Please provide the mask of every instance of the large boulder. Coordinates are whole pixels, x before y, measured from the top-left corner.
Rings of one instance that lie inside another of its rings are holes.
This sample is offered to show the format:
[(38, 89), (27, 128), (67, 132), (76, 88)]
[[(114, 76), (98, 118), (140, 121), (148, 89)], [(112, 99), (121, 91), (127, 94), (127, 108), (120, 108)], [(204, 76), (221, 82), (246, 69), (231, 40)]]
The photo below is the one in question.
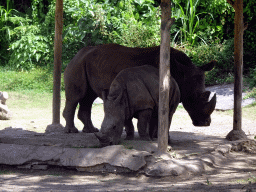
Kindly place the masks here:
[(0, 120), (7, 120), (11, 119), (12, 115), (12, 113), (8, 108), (6, 104), (6, 100), (8, 99), (8, 93), (6, 92), (1, 92), (0, 90)]

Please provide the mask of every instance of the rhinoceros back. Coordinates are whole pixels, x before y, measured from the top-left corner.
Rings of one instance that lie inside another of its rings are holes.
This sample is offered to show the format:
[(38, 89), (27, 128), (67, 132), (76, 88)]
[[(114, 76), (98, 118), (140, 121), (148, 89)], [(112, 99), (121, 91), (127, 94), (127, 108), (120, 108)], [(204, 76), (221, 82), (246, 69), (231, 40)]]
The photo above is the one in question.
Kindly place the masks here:
[(159, 89), (159, 80), (158, 69), (154, 67), (147, 65), (143, 65), (145, 66), (134, 67), (125, 69), (120, 72), (116, 77), (112, 83), (110, 89), (110, 94), (111, 96), (111, 91), (112, 85), (117, 84), (122, 88), (122, 91), (127, 90), (128, 97), (129, 101), (130, 109), (135, 112), (136, 111), (143, 110), (149, 108), (154, 109), (157, 105), (158, 107)]

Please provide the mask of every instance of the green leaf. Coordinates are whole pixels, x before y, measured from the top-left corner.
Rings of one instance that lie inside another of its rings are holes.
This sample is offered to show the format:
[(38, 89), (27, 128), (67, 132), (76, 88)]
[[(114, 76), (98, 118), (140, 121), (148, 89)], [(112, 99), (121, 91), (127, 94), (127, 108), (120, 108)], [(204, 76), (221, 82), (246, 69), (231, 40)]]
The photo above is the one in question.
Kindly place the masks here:
[(38, 53), (37, 52), (36, 57), (37, 63), (41, 57), (41, 55), (42, 54)]

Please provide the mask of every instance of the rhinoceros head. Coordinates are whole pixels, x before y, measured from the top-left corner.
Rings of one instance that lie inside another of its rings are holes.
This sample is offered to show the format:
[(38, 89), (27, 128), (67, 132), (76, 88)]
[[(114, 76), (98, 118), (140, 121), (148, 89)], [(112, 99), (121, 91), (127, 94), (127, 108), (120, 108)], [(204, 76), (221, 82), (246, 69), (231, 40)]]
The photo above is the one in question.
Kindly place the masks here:
[(112, 83), (111, 87), (111, 91), (108, 95), (108, 90), (104, 90), (102, 93), (102, 97), (104, 104), (104, 114), (105, 114), (101, 127), (100, 132), (96, 133), (95, 132), (96, 137), (100, 140), (101, 143), (104, 143), (104, 145), (113, 144), (118, 144), (120, 141), (121, 136), (125, 122), (126, 117), (128, 108), (127, 103), (127, 92), (121, 87)]
[(184, 77), (177, 77), (176, 80), (178, 82), (181, 93), (181, 101), (184, 107), (189, 114), (192, 120), (194, 126), (209, 126), (211, 122), (210, 114), (214, 111), (216, 103), (216, 93), (209, 102), (211, 92), (205, 90), (205, 71), (209, 71), (215, 66), (215, 60), (201, 67), (192, 66), (188, 67), (178, 63), (178, 70), (183, 72), (178, 74), (184, 74)]

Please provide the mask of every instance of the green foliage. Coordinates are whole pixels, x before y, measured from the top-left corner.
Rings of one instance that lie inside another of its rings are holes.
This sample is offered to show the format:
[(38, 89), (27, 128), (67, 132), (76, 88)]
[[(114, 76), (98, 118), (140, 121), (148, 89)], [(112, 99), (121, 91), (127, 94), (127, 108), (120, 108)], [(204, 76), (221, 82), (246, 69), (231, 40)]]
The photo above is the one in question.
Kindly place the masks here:
[(246, 72), (249, 72), (249, 69), (255, 69), (256, 67), (256, 62), (255, 64), (256, 58), (256, 53), (255, 55), (256, 47), (256, 35), (255, 37), (256, 25), (255, 21), (256, 15), (256, 2), (254, 1), (244, 0), (244, 23), (245, 21), (248, 25), (248, 27), (244, 32), (244, 67)]
[(212, 185), (212, 184), (208, 179), (207, 177), (207, 182), (206, 180), (207, 185)]
[[(4, 66), (8, 63), (11, 68), (22, 70), (29, 70), (37, 66), (43, 66), (47, 65), (53, 61), (53, 52), (49, 50), (53, 49), (53, 48), (52, 33), (47, 33), (50, 28), (49, 22), (44, 22), (41, 26), (38, 21), (42, 22), (42, 18), (47, 21), (47, 16), (40, 14), (41, 12), (34, 8), (37, 3), (40, 4), (39, 8), (42, 7), (42, 0), (36, 0), (32, 2), (33, 6), (32, 7), (34, 11), (29, 14), (25, 14), (13, 9), (6, 10), (1, 7), (1, 17), (0, 26), (5, 25), (0, 32), (0, 39), (3, 46), (0, 51), (4, 62), (0, 64), (0, 65)], [(52, 27), (52, 31), (54, 32), (54, 27)], [(41, 15), (39, 18), (38, 14)]]
[[(256, 87), (253, 87), (247, 94), (245, 98), (252, 98), (250, 97), (256, 98)], [(256, 102), (255, 101), (252, 105), (252, 106), (256, 106)], [(255, 114), (256, 116), (256, 113)]]
[(188, 55), (196, 65), (201, 66), (211, 61), (216, 59), (217, 63), (214, 69), (208, 72), (206, 72), (206, 84), (220, 84), (226, 82), (233, 82), (234, 58), (234, 40), (232, 39), (226, 41), (225, 40), (223, 44), (218, 44), (214, 43), (206, 45), (202, 44), (202, 45), (195, 47), (191, 47), (187, 46), (186, 45), (187, 49), (182, 51), (187, 52)]
[(4, 9), (4, 7), (2, 6), (0, 6), (0, 27), (1, 33), (2, 31), (4, 35), (5, 33), (4, 37), (6, 37), (9, 42), (10, 38), (10, 27), (8, 26), (8, 22), (10, 18), (11, 12), (14, 10), (12, 9)]
[[(64, 0), (64, 15), (62, 58), (64, 68), (82, 46), (103, 44), (104, 43), (115, 43), (131, 47), (148, 47), (160, 44), (160, 9), (153, 0)], [(1, 66), (8, 66), (20, 70), (29, 70), (41, 66), (46, 66), (51, 67), (53, 64), (54, 44), (55, 26), (55, 1), (47, 0), (33, 0), (30, 2), (25, 2), (23, 9), (14, 4), (12, 0), (6, 0), (5, 7), (0, 6), (0, 41), (1, 45), (0, 50)], [(215, 73), (218, 75), (224, 71), (223, 75), (232, 77), (233, 58), (230, 57), (232, 49), (224, 49), (228, 46), (224, 40), (233, 38), (234, 24), (234, 9), (224, 0), (174, 0), (173, 14), (177, 19), (171, 30), (171, 39), (177, 43), (181, 42), (189, 49), (198, 50), (197, 53), (191, 50), (189, 54), (198, 64), (205, 63), (202, 59), (209, 60), (214, 58), (224, 65), (216, 67)], [(244, 69), (246, 74), (252, 79), (254, 73), (256, 56), (255, 52), (256, 46), (255, 32), (256, 26), (253, 22), (256, 15), (256, 1), (244, 0), (244, 21), (248, 23), (248, 28), (244, 33)], [(199, 45), (203, 42), (209, 44), (209, 48)]]
[[(65, 26), (64, 33), (65, 38), (64, 41), (68, 41), (75, 38), (77, 43), (82, 43), (85, 45), (95, 45), (109, 42), (132, 46), (139, 46), (143, 47), (147, 46), (151, 46), (159, 42), (160, 38), (159, 33), (159, 16), (157, 13), (158, 9), (153, 6), (150, 0), (139, 1), (125, 0), (116, 3), (112, 1), (105, 1), (96, 3), (94, 0), (86, 1), (78, 1), (74, 2), (68, 1), (71, 8), (67, 9), (66, 14), (67, 16), (71, 14), (72, 19), (76, 21)], [(71, 20), (71, 18), (69, 18), (67, 22)], [(70, 5), (73, 3), (73, 6)]]
[[(159, 10), (151, 5), (149, 1), (135, 1), (134, 5), (131, 0), (124, 1), (125, 6), (121, 8), (116, 10), (117, 14), (122, 16), (120, 18), (114, 17), (115, 11), (110, 18), (110, 22), (114, 22), (114, 28), (115, 30), (111, 32), (111, 38), (113, 42), (124, 45), (134, 47), (147, 47), (157, 45), (160, 43), (160, 23)], [(139, 15), (139, 11), (141, 14)]]
[[(123, 0), (118, 2), (109, 0), (102, 1), (98, 0), (68, 0), (64, 2), (63, 50), (63, 55), (64, 67), (72, 58), (82, 46), (103, 44), (104, 43), (117, 43), (122, 45), (146, 47), (160, 44), (160, 33), (159, 29), (160, 25), (159, 9), (153, 6), (153, 0)], [(30, 7), (23, 13), (15, 12), (11, 10), (4, 11), (4, 7), (1, 7), (1, 22), (0, 24), (4, 26), (0, 32), (1, 38), (1, 45), (4, 45), (1, 51), (1, 56), (5, 62), (0, 64), (3, 66), (7, 64), (11, 67), (20, 70), (29, 70), (39, 66), (47, 66), (53, 63), (53, 52), (55, 28), (55, 1), (33, 0)], [(2, 21), (4, 17), (4, 13), (12, 14), (13, 17), (7, 17), (10, 19)]]
[(0, 63), (3, 65), (5, 65), (7, 60), (8, 60), (10, 55), (9, 53), (8, 46), (11, 40), (11, 32), (13, 27), (16, 22), (17, 24), (18, 19), (20, 19), (20, 17), (12, 17), (16, 12), (16, 10), (10, 9), (10, 5), (9, 7), (10, 2), (11, 1), (7, 0), (7, 6), (6, 10), (3, 6), (0, 6), (0, 45), (1, 43), (0, 52), (0, 56), (1, 60), (5, 63)]
[[(197, 9), (199, 13), (204, 12), (211, 13), (211, 15), (207, 14), (200, 15), (200, 25), (197, 33), (207, 41), (214, 42), (222, 42), (224, 36), (226, 32), (224, 26), (226, 27), (227, 19), (232, 22), (234, 18), (234, 14), (233, 16), (234, 11), (232, 7), (228, 4), (226, 0), (200, 0), (200, 3)], [(234, 31), (229, 31), (226, 33), (232, 34), (233, 32)], [(231, 35), (230, 35), (229, 38), (224, 38), (227, 39), (235, 37)]]
[(248, 77), (247, 79), (246, 77), (246, 79), (248, 83), (250, 88), (255, 87), (256, 87), (256, 66), (254, 69), (250, 69), (250, 73)]
[(45, 13), (46, 13), (48, 12), (44, 10), (48, 8), (46, 6), (45, 8), (44, 2), (41, 0), (33, 0), (31, 4), (32, 10), (32, 17), (34, 25), (36, 23), (38, 23), (43, 22), (45, 17)]
[(147, 47), (157, 45), (160, 43), (160, 33), (159, 28), (160, 26), (159, 9), (153, 6), (153, 0), (135, 0), (137, 1), (129, 0), (115, 1), (107, 0), (103, 1), (91, 0), (86, 1), (82, 0), (73, 1), (69, 0), (64, 2), (64, 12), (63, 45), (63, 56), (64, 66), (67, 64), (82, 46), (103, 44), (104, 43), (115, 43), (132, 47)]
[[(109, 39), (110, 42), (132, 47), (148, 47), (158, 45), (160, 44), (160, 23), (159, 10), (153, 6), (151, 1), (145, 1), (147, 0), (142, 1), (136, 0), (134, 4), (132, 0), (124, 0), (119, 2), (117, 8), (112, 10), (111, 14), (107, 15), (108, 23), (111, 23), (113, 29), (108, 33), (110, 34)], [(141, 15), (138, 13), (141, 12)]]
[(24, 25), (26, 26), (21, 26), (17, 27), (13, 30), (15, 35), (16, 35), (18, 40), (17, 40), (12, 43), (11, 42), (10, 48), (12, 51), (11, 58), (9, 62), (9, 65), (14, 68), (24, 70), (29, 70), (35, 67), (35, 63), (42, 66), (44, 64), (50, 59), (49, 56), (50, 49), (48, 43), (48, 39), (44, 36), (40, 35), (40, 31), (38, 26), (34, 25)]
[[(209, 13), (204, 12), (198, 13), (196, 15), (196, 11), (199, 1), (200, 0), (187, 0), (186, 6), (185, 10), (177, 1), (174, 1), (175, 5), (176, 5), (173, 10), (173, 17), (177, 20), (179, 20), (180, 18), (181, 24), (173, 39), (174, 42), (176, 38), (179, 33), (180, 33), (180, 40), (181, 44), (184, 42), (188, 42), (192, 45), (196, 44), (195, 43), (196, 38), (200, 38), (206, 45), (206, 43), (196, 32), (198, 31), (196, 30), (199, 26), (199, 20), (200, 22), (199, 15), (200, 14), (207, 14), (212, 15)], [(177, 7), (178, 4), (179, 10)]]
[(105, 25), (106, 21), (105, 20), (105, 12), (103, 9), (101, 4), (95, 4), (94, 0), (84, 1), (80, 0), (74, 1), (69, 0), (69, 1), (64, 2), (64, 21), (63, 32), (64, 30), (63, 37), (63, 46), (64, 60), (67, 61), (71, 60), (72, 58), (82, 46), (92, 45), (96, 45), (106, 43), (105, 30), (106, 26)]

